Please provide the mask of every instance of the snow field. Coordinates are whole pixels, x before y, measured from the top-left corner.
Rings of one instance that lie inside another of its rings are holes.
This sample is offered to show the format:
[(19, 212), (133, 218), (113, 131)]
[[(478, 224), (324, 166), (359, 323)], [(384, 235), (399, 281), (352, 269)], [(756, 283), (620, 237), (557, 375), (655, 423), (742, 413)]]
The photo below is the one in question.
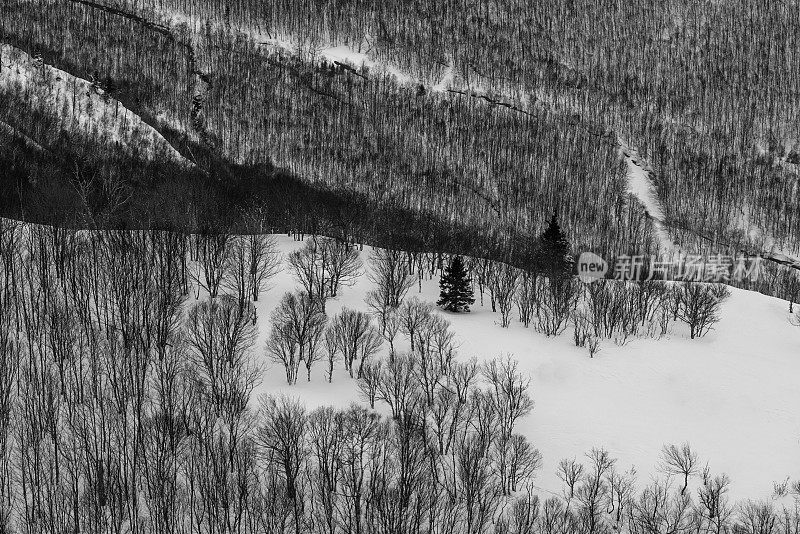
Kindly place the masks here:
[[(470, 314), (441, 313), (452, 323), (462, 361), (475, 356), (480, 362), (510, 353), (532, 379), (530, 393), (536, 406), (517, 428), (542, 452), (543, 466), (535, 482), (543, 492), (560, 492), (562, 486), (555, 472), (561, 458), (580, 458), (593, 447), (607, 449), (616, 459), (619, 472), (635, 468), (640, 487), (662, 473), (657, 469), (662, 445), (689, 442), (714, 474), (726, 473), (732, 478), (731, 498), (769, 499), (775, 482), (800, 478), (800, 329), (787, 320), (788, 302), (731, 287), (731, 297), (723, 304), (722, 319), (705, 338), (691, 340), (682, 325), (675, 325), (669, 335), (660, 340), (634, 339), (621, 348), (604, 339), (599, 354), (590, 359), (587, 350), (574, 346), (570, 330), (550, 339), (513, 319), (509, 329), (499, 327), (499, 314), (492, 314), (487, 294), (483, 308), (478, 296)], [(254, 398), (265, 393), (298, 397), (310, 408), (322, 405), (345, 407), (352, 402), (364, 403), (353, 380), (338, 361), (332, 384), (326, 381), (323, 362), (316, 363), (309, 383), (302, 371), (296, 386), (287, 386), (282, 366), (265, 361), (264, 343), (269, 331), (269, 314), (284, 293), (298, 288), (289, 270), (284, 267), (257, 304), (259, 335), (255, 351), (267, 367)], [(328, 301), (327, 312), (331, 317), (344, 307), (368, 312), (364, 298), (373, 285), (364, 275), (351, 287), (343, 287), (338, 298)], [(423, 281), (421, 295), (415, 285), (408, 294), (434, 303), (438, 297), (438, 277)], [(284, 257), (303, 244), (285, 236), (278, 237)], [(396, 346), (399, 351), (408, 350), (408, 343), (400, 333)], [(367, 269), (370, 248), (366, 246), (361, 254)]]

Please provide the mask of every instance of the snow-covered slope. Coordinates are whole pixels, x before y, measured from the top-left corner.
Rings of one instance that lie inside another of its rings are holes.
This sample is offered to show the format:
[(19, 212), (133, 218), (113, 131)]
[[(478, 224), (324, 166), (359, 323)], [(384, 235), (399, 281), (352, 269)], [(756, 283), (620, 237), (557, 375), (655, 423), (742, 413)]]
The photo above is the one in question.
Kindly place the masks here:
[(94, 138), (98, 133), (107, 141), (128, 152), (133, 152), (147, 159), (164, 158), (187, 166), (192, 165), (170, 145), (159, 132), (147, 124), (137, 115), (88, 80), (76, 77), (66, 72), (46, 64), (21, 50), (6, 44), (0, 44), (0, 91), (8, 92), (17, 96), (27, 103), (28, 107), (59, 118), (61, 129), (79, 138)]
[[(769, 499), (774, 481), (800, 477), (800, 329), (787, 321), (788, 304), (781, 300), (732, 288), (732, 296), (724, 305), (721, 322), (705, 338), (693, 340), (678, 326), (663, 340), (634, 340), (621, 348), (608, 341), (592, 360), (585, 349), (575, 348), (570, 331), (550, 339), (514, 321), (509, 329), (499, 327), (499, 316), (477, 302), (471, 314), (446, 314), (461, 344), (459, 358), (479, 357), (480, 361), (511, 352), (532, 379), (533, 413), (522, 422), (520, 429), (543, 454), (543, 468), (536, 483), (545, 492), (559, 492), (561, 487), (555, 473), (559, 459), (581, 456), (593, 447), (604, 447), (617, 458), (620, 471), (635, 466), (641, 484), (657, 473), (660, 450), (664, 444), (690, 442), (714, 473), (727, 473), (732, 479), (732, 498)], [(283, 368), (269, 365), (257, 393), (297, 395), (309, 406), (328, 404), (340, 406), (361, 401), (355, 383), (340, 366), (331, 385), (324, 378), (323, 363), (318, 363), (309, 384), (303, 376), (295, 387), (286, 385)], [(259, 302), (259, 355), (263, 356), (263, 342), (269, 327), (268, 315), (283, 293), (296, 287), (289, 271), (284, 269), (274, 280), (274, 287)], [(344, 288), (339, 297), (328, 303), (329, 316), (345, 306), (366, 311), (363, 300), (372, 283), (364, 276), (352, 287)], [(438, 295), (438, 279), (424, 281), (421, 298), (434, 302)], [(283, 235), (279, 239), (284, 253), (302, 245)], [(361, 256), (366, 260), (370, 251), (366, 247)], [(415, 286), (408, 295), (418, 294)]]

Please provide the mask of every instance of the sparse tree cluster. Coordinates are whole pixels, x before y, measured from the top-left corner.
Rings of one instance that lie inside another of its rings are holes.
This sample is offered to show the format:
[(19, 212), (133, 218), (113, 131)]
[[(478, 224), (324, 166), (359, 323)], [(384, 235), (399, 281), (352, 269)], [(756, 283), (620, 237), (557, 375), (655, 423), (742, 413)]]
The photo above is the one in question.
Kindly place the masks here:
[(271, 318), (272, 327), (267, 342), (266, 349), (269, 359), (283, 366), (285, 370), (288, 384), (295, 384), (298, 378), (298, 371), (301, 365), (305, 365), (307, 373), (307, 380), (311, 381), (311, 370), (314, 363), (322, 358), (322, 344), (328, 319), (321, 307), (319, 300), (312, 299), (307, 293), (286, 293), (273, 311)]
[[(685, 282), (667, 282), (660, 280), (625, 281), (612, 279), (600, 279), (587, 283), (579, 282), (571, 273), (571, 260), (563, 254), (568, 247), (558, 230), (555, 221), (551, 221), (551, 227), (539, 238), (538, 255), (534, 256), (533, 268), (529, 270), (518, 269), (509, 264), (479, 259), (470, 263), (478, 285), (482, 302), (484, 290), (489, 293), (493, 310), (500, 315), (499, 325), (505, 328), (510, 326), (511, 313), (516, 308), (519, 321), (526, 327), (531, 326), (547, 336), (561, 335), (571, 324), (576, 346), (587, 347), (592, 357), (599, 351), (601, 340), (610, 340), (620, 346), (637, 337), (659, 338), (667, 334), (676, 322), (685, 323), (691, 339), (706, 335), (720, 319), (720, 308), (730, 293), (726, 286), (718, 283)], [(549, 258), (546, 250), (557, 251)]]
[(332, 297), (336, 297), (341, 286), (347, 286), (352, 284), (362, 272), (362, 263), (358, 251), (351, 244), (331, 238), (312, 236), (301, 249), (291, 253), (288, 258), (289, 265), (295, 277), (311, 300), (318, 302), (321, 309), (324, 313), (326, 300)]

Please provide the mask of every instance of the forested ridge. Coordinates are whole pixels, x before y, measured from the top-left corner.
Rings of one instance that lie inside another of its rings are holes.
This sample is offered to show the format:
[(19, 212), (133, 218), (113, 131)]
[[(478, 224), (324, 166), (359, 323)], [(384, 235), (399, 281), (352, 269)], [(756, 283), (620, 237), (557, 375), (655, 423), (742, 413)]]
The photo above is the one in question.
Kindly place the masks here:
[[(342, 197), (354, 199), (371, 222), (342, 220), (349, 208), (321, 217), (306, 210), (281, 223), (311, 232), (360, 233), (360, 240), (386, 242), (391, 214), (406, 213), (415, 246), (490, 256), (524, 266), (529, 242), (555, 210), (577, 251), (591, 249), (605, 255), (657, 252), (649, 214), (628, 191), (624, 150), (633, 149), (650, 174), (672, 239), (687, 251), (732, 253), (773, 247), (792, 253), (796, 248), (798, 83), (797, 2), (770, 3), (608, 2), (388, 2), (112, 2), (74, 1), (34, 2), (15, 0), (2, 5), (2, 39), (44, 62), (87, 80), (138, 115), (195, 166), (191, 171), (157, 170), (164, 162), (123, 163), (159, 190), (168, 188), (178, 203), (194, 195), (173, 183), (202, 183), (208, 194), (225, 198), (219, 189), (240, 188), (243, 197), (255, 198), (261, 182), (290, 181), (321, 192), (328, 207)], [(26, 176), (64, 174), (53, 183), (87, 182), (90, 174), (101, 185), (120, 165), (118, 150), (92, 131), (80, 144), (43, 125), (57, 123), (43, 108), (29, 120), (13, 113), (18, 97), (13, 87), (3, 87), (3, 121), (56, 154), (54, 163), (34, 172), (39, 156), (16, 156), (16, 188), (35, 190)], [(371, 69), (327, 59), (325, 49), (339, 46), (359, 51), (375, 63)], [(189, 227), (214, 226), (205, 216), (219, 211), (198, 200), (200, 207), (177, 210), (201, 215), (174, 222)], [(132, 196), (160, 197), (126, 176), (122, 181)], [(117, 206), (120, 219), (135, 221), (132, 198)], [(5, 202), (20, 215), (19, 198)]]

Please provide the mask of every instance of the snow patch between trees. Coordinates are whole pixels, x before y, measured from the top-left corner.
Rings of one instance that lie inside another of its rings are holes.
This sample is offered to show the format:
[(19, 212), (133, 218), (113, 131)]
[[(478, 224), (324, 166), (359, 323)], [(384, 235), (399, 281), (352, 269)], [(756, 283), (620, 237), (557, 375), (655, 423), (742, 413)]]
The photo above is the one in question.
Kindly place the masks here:
[(374, 72), (384, 72), (395, 77), (398, 84), (405, 85), (415, 83), (419, 83), (413, 77), (390, 65), (376, 61), (368, 57), (368, 55), (362, 52), (356, 51), (346, 46), (340, 45), (326, 48), (318, 51), (319, 56), (330, 62), (337, 62), (347, 64), (352, 64), (355, 68), (365, 67)]
[(435, 85), (430, 88), (435, 92), (444, 92), (448, 90), (453, 83), (454, 80), (455, 70), (453, 61), (451, 60), (441, 80)]
[[(421, 85), (433, 92), (445, 92), (452, 86), (455, 79), (455, 69), (452, 59), (445, 70), (439, 82), (431, 84), (414, 76), (391, 64), (373, 59), (361, 49), (370, 48), (366, 45), (359, 46), (357, 50), (344, 44), (329, 43), (321, 45), (299, 42), (291, 36), (268, 33), (249, 27), (237, 27), (236, 32), (244, 35), (259, 45), (282, 50), (290, 54), (296, 54), (304, 59), (313, 61), (324, 60), (330, 63), (341, 63), (356, 69), (365, 68), (374, 73), (384, 73), (394, 77), (398, 85)], [(174, 10), (156, 10), (156, 17), (173, 30), (184, 28), (190, 30), (192, 40), (208, 23), (197, 17), (184, 14)], [(224, 30), (225, 26), (212, 22), (210, 26), (216, 30)], [(471, 89), (475, 94), (485, 94), (483, 90)]]

